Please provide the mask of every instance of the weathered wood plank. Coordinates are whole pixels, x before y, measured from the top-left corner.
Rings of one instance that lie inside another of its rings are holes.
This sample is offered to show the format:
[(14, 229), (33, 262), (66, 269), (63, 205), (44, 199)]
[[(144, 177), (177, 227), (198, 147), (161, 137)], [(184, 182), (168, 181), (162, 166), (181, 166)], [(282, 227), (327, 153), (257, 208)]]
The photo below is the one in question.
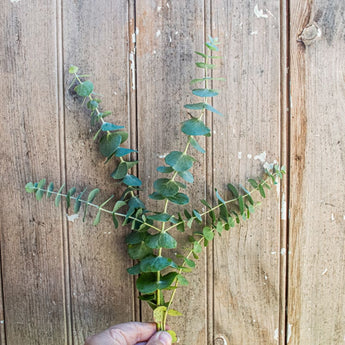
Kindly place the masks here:
[(345, 235), (344, 231), (345, 177), (345, 145), (344, 138), (345, 126), (344, 109), (344, 56), (345, 52), (344, 35), (344, 23), (345, 3), (340, 0), (331, 2), (326, 0), (306, 1), (292, 0), (291, 5), (291, 66), (291, 180), (290, 187), (291, 193), (290, 241), (288, 303), (289, 344), (307, 344), (328, 345), (343, 344), (345, 337), (345, 288), (344, 269)]
[[(69, 223), (69, 238), (71, 277), (71, 291), (73, 318), (73, 339), (76, 344), (81, 344), (87, 336), (116, 323), (131, 321), (135, 316), (133, 300), (133, 280), (126, 271), (132, 264), (126, 252), (124, 237), (127, 229), (114, 229), (111, 217), (102, 216), (101, 222), (97, 228), (93, 227), (90, 216), (85, 224), (79, 219), (73, 223)], [(129, 90), (129, 60), (128, 43), (130, 39), (128, 18), (128, 3), (124, 1), (110, 2), (105, 0), (97, 2), (97, 7), (93, 1), (74, 2), (64, 1), (64, 59), (67, 71), (69, 64), (77, 64), (84, 73), (90, 74), (95, 86), (95, 91), (102, 94), (102, 109), (114, 111), (109, 120), (130, 129)], [(75, 100), (66, 91), (66, 159), (68, 187), (75, 185), (81, 188), (87, 186), (91, 188), (98, 187), (102, 190), (103, 200), (112, 194), (119, 198), (123, 189), (109, 176), (114, 169), (114, 163), (104, 164), (104, 159), (98, 151), (98, 145), (92, 141), (94, 130), (90, 134), (90, 122), (86, 111), (81, 109), (80, 100)]]
[[(137, 39), (137, 84), (138, 106), (138, 120), (140, 175), (143, 179), (144, 185), (143, 199), (152, 191), (152, 184), (159, 175), (156, 170), (157, 166), (164, 165), (164, 156), (172, 150), (183, 150), (188, 138), (180, 133), (180, 122), (187, 119), (187, 115), (182, 106), (190, 101), (191, 89), (188, 84), (190, 80), (198, 74), (194, 64), (196, 60), (193, 51), (203, 49), (204, 23), (204, 3), (200, 0), (195, 0), (186, 2), (142, 0), (136, 3), (137, 25), (139, 32)], [(196, 272), (187, 276), (191, 287), (185, 287), (177, 292), (174, 307), (185, 314), (180, 318), (170, 319), (169, 324), (177, 332), (182, 344), (207, 344), (207, 291), (205, 253), (198, 262)], [(189, 186), (187, 190), (191, 201), (187, 208), (197, 207), (201, 208), (198, 200), (205, 197), (205, 156), (197, 155), (193, 148), (189, 152), (198, 159), (192, 172), (195, 176), (194, 184)], [(143, 320), (152, 320), (152, 311), (144, 309)], [(157, 204), (151, 203), (149, 207), (156, 207), (163, 208), (162, 203)], [(179, 240), (187, 240), (185, 235), (178, 235)], [(177, 210), (170, 203), (168, 210)], [(204, 146), (204, 141), (200, 139), (200, 144)]]
[[(280, 133), (280, 11), (279, 2), (271, 1), (256, 4), (252, 2), (233, 2), (213, 0), (212, 5), (212, 34), (220, 38), (223, 58), (221, 68), (215, 71), (215, 75), (226, 77), (226, 82), (221, 95), (215, 98), (214, 107), (225, 114), (225, 118), (214, 117), (213, 126), (214, 163), (213, 168), (214, 186), (223, 191), (225, 196), (230, 197), (226, 192), (226, 183), (245, 183), (246, 178), (262, 175), (262, 162), (280, 160)], [(214, 336), (216, 344), (231, 344), (235, 345), (256, 344), (277, 344), (281, 333), (280, 324), (280, 219), (279, 188), (273, 188), (262, 205), (247, 223), (224, 234), (221, 239), (216, 239), (214, 243)]]
[(61, 212), (49, 202), (39, 203), (25, 193), (24, 187), (26, 182), (46, 177), (59, 183), (61, 179), (59, 143), (59, 117), (57, 78), (56, 1), (36, 2), (23, 2), (9, 1), (3, 4), (0, 16), (1, 24), (0, 60), (1, 86), (1, 149), (0, 147), (2, 188), (0, 199), (1, 253), (5, 318), (4, 323), (6, 332), (7, 344), (66, 344), (66, 327), (65, 312), (62, 225)]

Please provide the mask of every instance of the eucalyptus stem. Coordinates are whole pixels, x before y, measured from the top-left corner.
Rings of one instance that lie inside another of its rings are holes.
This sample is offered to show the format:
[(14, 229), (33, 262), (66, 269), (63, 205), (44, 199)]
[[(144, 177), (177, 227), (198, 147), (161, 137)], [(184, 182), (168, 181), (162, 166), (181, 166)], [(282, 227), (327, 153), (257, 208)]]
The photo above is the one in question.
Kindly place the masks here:
[[(117, 212), (112, 211), (99, 206), (99, 205), (90, 202), (82, 199), (78, 199), (77, 197), (70, 196), (69, 198), (73, 200), (77, 200), (81, 203), (95, 208), (103, 212), (125, 218), (128, 218), (135, 221), (140, 222), (140, 223), (153, 229), (158, 231), (162, 231), (159, 228), (140, 219), (132, 216), (128, 216), (125, 214)], [(35, 188), (35, 190), (40, 191), (47, 193), (48, 192), (51, 194), (58, 195), (66, 198), (67, 194), (55, 192), (56, 191), (50, 191), (46, 189), (42, 188)], [(107, 200), (107, 201), (112, 198), (112, 197)]]

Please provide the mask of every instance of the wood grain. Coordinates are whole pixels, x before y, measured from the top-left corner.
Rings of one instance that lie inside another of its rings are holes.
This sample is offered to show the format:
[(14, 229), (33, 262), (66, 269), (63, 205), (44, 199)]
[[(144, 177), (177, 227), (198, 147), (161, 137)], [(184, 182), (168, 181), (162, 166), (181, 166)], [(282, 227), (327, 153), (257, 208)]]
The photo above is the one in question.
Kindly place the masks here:
[(343, 35), (345, 6), (342, 1), (301, 1), (293, 0), (291, 4), (291, 33), (290, 37), (291, 51), (291, 177), (290, 189), (291, 199), (289, 274), (288, 321), (291, 336), (288, 344), (343, 344), (345, 335), (344, 314), (345, 297), (344, 288), (344, 222), (345, 180), (344, 131), (345, 127), (344, 112), (344, 68), (343, 59), (345, 47)]
[[(198, 74), (194, 64), (195, 57), (192, 51), (202, 49), (203, 45), (204, 27), (203, 1), (197, 0), (182, 2), (152, 1), (146, 0), (137, 2), (136, 7), (137, 16), (136, 20), (139, 31), (137, 38), (137, 85), (138, 107), (138, 140), (140, 167), (140, 175), (143, 179), (144, 187), (143, 198), (146, 199), (148, 194), (152, 192), (152, 184), (159, 175), (156, 170), (157, 166), (164, 165), (164, 156), (172, 150), (184, 150), (186, 143), (187, 137), (180, 134), (180, 123), (187, 118), (187, 113), (183, 109), (183, 105), (190, 102), (191, 89), (188, 82)], [(180, 310), (185, 316), (169, 320), (169, 326), (176, 330), (182, 344), (207, 344), (207, 338), (207, 282), (205, 262), (205, 255), (201, 255), (196, 272), (187, 276), (190, 286), (176, 293), (176, 297), (173, 308)], [(187, 208), (200, 207), (198, 200), (205, 197), (205, 156), (198, 155), (194, 149), (187, 151), (198, 159), (192, 172), (195, 176), (194, 184), (187, 189), (191, 202)], [(152, 320), (152, 312), (147, 309), (143, 309), (143, 320)], [(176, 238), (186, 242), (186, 235), (177, 235)], [(170, 205), (168, 211), (176, 211), (176, 207)], [(148, 207), (154, 207), (155, 203), (150, 203)], [(158, 209), (162, 209), (164, 205), (159, 204)], [(200, 144), (204, 147), (204, 142), (200, 139)]]
[[(96, 214), (90, 210), (85, 224), (81, 219), (69, 223), (69, 257), (70, 263), (73, 336), (75, 344), (81, 344), (87, 336), (117, 323), (131, 321), (135, 318), (133, 281), (126, 271), (132, 264), (127, 254), (124, 238), (129, 229), (121, 228), (115, 230), (110, 217), (102, 216), (101, 223), (96, 228), (92, 224), (92, 218)], [(71, 64), (79, 65), (82, 74), (91, 74), (90, 79), (95, 83), (95, 91), (102, 95), (102, 109), (112, 111), (113, 115), (109, 119), (116, 124), (125, 126), (128, 131), (131, 126), (129, 103), (130, 87), (129, 78), (130, 74), (129, 43), (131, 36), (129, 32), (128, 15), (129, 11), (127, 2), (98, 1), (96, 7), (93, 1), (74, 2), (66, 1), (63, 6), (64, 50), (65, 72)], [(96, 198), (97, 202), (105, 200), (113, 193), (118, 200), (124, 188), (115, 182), (110, 176), (115, 167), (114, 161), (104, 165), (104, 159), (99, 152), (97, 143), (91, 141), (96, 129), (91, 129), (88, 111), (82, 108), (80, 99), (76, 99), (66, 90), (65, 124), (66, 142), (66, 174), (69, 187), (76, 186), (82, 189), (87, 186), (90, 190), (96, 187), (101, 189), (101, 196)], [(68, 85), (67, 79), (64, 86)]]
[[(223, 57), (221, 69), (215, 71), (215, 76), (225, 76), (228, 80), (221, 88), (224, 92), (214, 100), (214, 107), (224, 113), (225, 118), (213, 117), (213, 170), (214, 186), (223, 191), (223, 195), (228, 199), (230, 195), (226, 193), (226, 184), (230, 182), (234, 184), (244, 184), (247, 178), (261, 175), (263, 162), (272, 162), (280, 159), (280, 65), (280, 10), (279, 3), (270, 0), (259, 6), (251, 2), (230, 3), (226, 1), (212, 1), (212, 34), (220, 39)], [(284, 329), (280, 329), (280, 251), (280, 201), (279, 188), (274, 187), (268, 197), (249, 222), (222, 235), (222, 239), (215, 239), (214, 246), (214, 339), (216, 344), (266, 344), (277, 344), (280, 336), (284, 336)]]
[(63, 241), (61, 212), (53, 206), (51, 202), (33, 202), (32, 197), (25, 193), (24, 187), (27, 181), (35, 181), (44, 177), (59, 183), (61, 179), (59, 137), (58, 82), (57, 78), (56, 5), (54, 1), (13, 2), (2, 3), (1, 18), (0, 62), (1, 84), (1, 147), (0, 151), (2, 188), (0, 199), (1, 253), (4, 305), (4, 321), (6, 340), (2, 337), (2, 344), (67, 344), (64, 286)]
[[(67, 223), (65, 210), (53, 208), (52, 202), (38, 202), (24, 191), (25, 182), (45, 177), (56, 184), (66, 182), (68, 188), (100, 187), (103, 193), (95, 201), (102, 201), (112, 194), (119, 198), (122, 188), (109, 177), (115, 164), (104, 165), (96, 143), (91, 142), (94, 132), (89, 123), (88, 112), (67, 88), (69, 84), (68, 67), (74, 63), (94, 81), (96, 92), (102, 93), (103, 109), (114, 111), (110, 120), (130, 130), (129, 147), (138, 149), (139, 167), (137, 171), (144, 184), (141, 196), (145, 201), (152, 190), (152, 183), (159, 176), (155, 167), (164, 164), (164, 156), (172, 150), (184, 150), (186, 137), (180, 135), (180, 123), (187, 118), (182, 105), (193, 101), (189, 81), (198, 75), (193, 50), (202, 50), (204, 39), (209, 34), (220, 37), (222, 60), (213, 74), (227, 78), (225, 83), (215, 82), (214, 87), (223, 91), (214, 101), (214, 106), (227, 116), (207, 115), (206, 122), (213, 132), (213, 137), (199, 143), (208, 150), (206, 156), (188, 151), (198, 159), (192, 171), (196, 182), (187, 189), (191, 200), (189, 207), (201, 209), (198, 200), (206, 197), (212, 202), (213, 187), (225, 192), (227, 183), (245, 183), (246, 178), (259, 175), (262, 170), (261, 158), (268, 161), (290, 162), (288, 183), (275, 187), (250, 221), (219, 238), (202, 254), (195, 271), (187, 276), (191, 286), (177, 292), (174, 307), (185, 316), (169, 320), (170, 327), (177, 331), (181, 344), (254, 345), (288, 344), (337, 345), (344, 343), (345, 331), (345, 235), (344, 231), (345, 205), (345, 131), (344, 4), (342, 0), (304, 0), (254, 2), (246, 1), (208, 0), (174, 1), (165, 0), (93, 1), (35, 1), (11, 0), (3, 3), (0, 18), (1, 163), (0, 224), (1, 233), (0, 318), (0, 345), (35, 344), (67, 345), (83, 343), (86, 337), (111, 325), (136, 319), (152, 320), (152, 312), (138, 302), (133, 278), (125, 271), (132, 263), (126, 252), (124, 237), (129, 230), (125, 228), (114, 230), (111, 220), (103, 215), (99, 227), (92, 226), (93, 210), (88, 211), (86, 224), (79, 219)], [(147, 206), (152, 209), (163, 205), (148, 201)], [(176, 239), (186, 241), (185, 234), (177, 234)], [(178, 209), (169, 204), (169, 211), (174, 212)]]

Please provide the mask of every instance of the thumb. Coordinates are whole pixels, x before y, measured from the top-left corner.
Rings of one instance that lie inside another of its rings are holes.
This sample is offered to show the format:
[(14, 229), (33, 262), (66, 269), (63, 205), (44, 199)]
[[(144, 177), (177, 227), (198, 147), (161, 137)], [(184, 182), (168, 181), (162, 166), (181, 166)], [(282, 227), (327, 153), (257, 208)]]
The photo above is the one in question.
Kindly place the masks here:
[(169, 333), (164, 331), (161, 331), (154, 334), (147, 343), (147, 345), (171, 345), (172, 343), (172, 339)]

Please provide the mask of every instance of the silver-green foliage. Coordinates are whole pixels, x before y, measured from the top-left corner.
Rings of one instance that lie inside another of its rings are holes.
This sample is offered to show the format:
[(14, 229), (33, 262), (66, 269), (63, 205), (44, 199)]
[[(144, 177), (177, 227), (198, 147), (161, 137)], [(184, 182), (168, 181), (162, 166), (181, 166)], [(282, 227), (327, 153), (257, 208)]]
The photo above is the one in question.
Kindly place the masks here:
[[(130, 172), (139, 161), (124, 158), (137, 151), (122, 146), (129, 136), (123, 127), (103, 120), (110, 112), (99, 110), (100, 99), (95, 98), (93, 82), (87, 80), (83, 81), (84, 76), (78, 75), (78, 67), (72, 66), (69, 71), (73, 78), (72, 85), (76, 93), (87, 101), (87, 107), (90, 111), (92, 125), (99, 123), (99, 128), (94, 138), (98, 143), (101, 154), (106, 157), (106, 163), (112, 160), (116, 162), (116, 168), (111, 174), (112, 178), (126, 186), (121, 197), (110, 209), (105, 207), (113, 199), (113, 195), (101, 204), (95, 204), (94, 200), (99, 193), (97, 188), (86, 194), (86, 189), (76, 195), (76, 188), (70, 188), (66, 194), (62, 192), (64, 185), (55, 192), (53, 182), (46, 187), (46, 180), (43, 179), (36, 183), (29, 182), (26, 186), (26, 192), (35, 193), (37, 200), (42, 199), (45, 193), (48, 198), (55, 194), (55, 205), (59, 206), (61, 197), (65, 197), (67, 209), (73, 204), (73, 212), (78, 213), (84, 204), (84, 219), (88, 206), (95, 207), (97, 211), (93, 224), (98, 225), (102, 212), (111, 214), (116, 229), (121, 221), (122, 225), (130, 224), (131, 232), (126, 238), (129, 256), (136, 261), (133, 267), (128, 268), (128, 274), (138, 275), (136, 286), (140, 293), (140, 299), (147, 302), (154, 310), (153, 315), (159, 329), (166, 329), (167, 315), (175, 316), (182, 315), (171, 307), (177, 288), (188, 284), (185, 274), (192, 270), (199, 255), (214, 237), (248, 219), (260, 203), (254, 200), (255, 194), (265, 198), (267, 189), (285, 174), (285, 168), (275, 165), (272, 170), (265, 170), (265, 177), (247, 180), (250, 187), (228, 185), (228, 189), (232, 196), (230, 200), (224, 200), (219, 191), (215, 189), (216, 205), (210, 205), (205, 199), (200, 202), (207, 209), (202, 212), (196, 209), (191, 210), (184, 207), (175, 215), (167, 211), (169, 202), (183, 207), (189, 203), (186, 184), (177, 180), (177, 178), (192, 185), (194, 179), (191, 170), (196, 159), (188, 152), (191, 147), (202, 153), (206, 152), (197, 141), (200, 136), (211, 137), (211, 132), (204, 122), (206, 110), (217, 115), (222, 114), (210, 104), (209, 99), (218, 95), (219, 91), (209, 88), (208, 82), (216, 80), (225, 80), (221, 78), (213, 78), (208, 75), (208, 71), (215, 68), (215, 64), (209, 62), (220, 56), (211, 55), (218, 50), (218, 40), (210, 37), (210, 41), (206, 43), (205, 53), (195, 52), (204, 60), (195, 64), (205, 72), (202, 78), (192, 80), (191, 85), (198, 83), (203, 86), (193, 89), (192, 93), (201, 99), (201, 101), (183, 106), (196, 114), (189, 114), (190, 118), (181, 123), (181, 131), (186, 137), (186, 145), (182, 151), (171, 151), (165, 158), (165, 166), (158, 166), (157, 171), (164, 175), (153, 182), (153, 192), (149, 197), (163, 202), (163, 211), (149, 211), (138, 195), (142, 181)], [(175, 255), (174, 261), (169, 251), (175, 251), (178, 244), (173, 234), (176, 231), (182, 232), (192, 231), (189, 235), (190, 249), (183, 255)], [(194, 223), (198, 223), (202, 230), (190, 231)], [(174, 339), (175, 333), (170, 331)]]

